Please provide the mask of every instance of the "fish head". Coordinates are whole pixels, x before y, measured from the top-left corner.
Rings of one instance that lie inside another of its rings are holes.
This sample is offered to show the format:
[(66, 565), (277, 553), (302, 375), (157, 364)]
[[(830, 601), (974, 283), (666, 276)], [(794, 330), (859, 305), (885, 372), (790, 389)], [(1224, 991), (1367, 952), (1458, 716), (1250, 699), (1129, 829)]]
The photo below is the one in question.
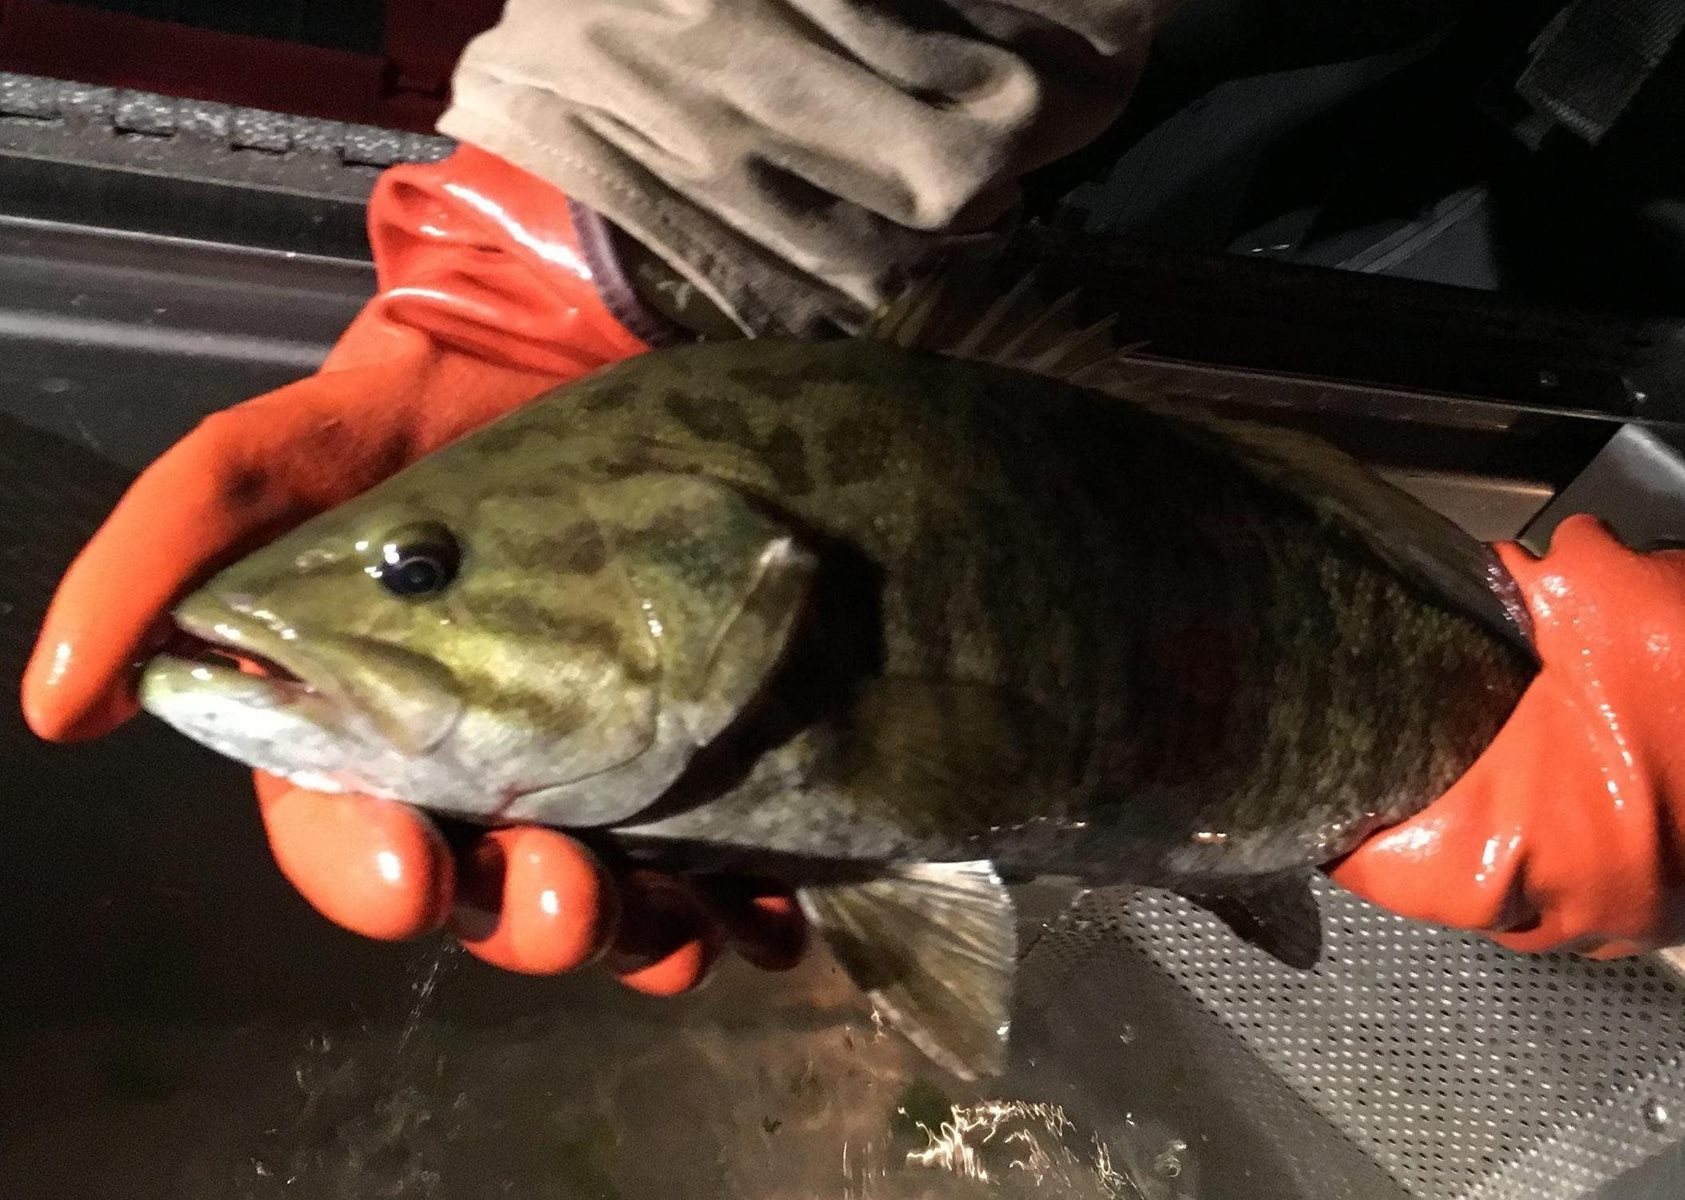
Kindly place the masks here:
[[(142, 675), (142, 706), (190, 737), (240, 761), (314, 789), (371, 794), (473, 819), (591, 826), (628, 819), (658, 799), (702, 745), (746, 703), (775, 658), (788, 627), (755, 603), (755, 589), (797, 556), (779, 530), (742, 519), (741, 498), (721, 486), (662, 474), (615, 477), (502, 462), (487, 471), (437, 456), (293, 531), (220, 572), (174, 608), (178, 645), (149, 662)], [(746, 664), (739, 650), (747, 640), (761, 656)]]

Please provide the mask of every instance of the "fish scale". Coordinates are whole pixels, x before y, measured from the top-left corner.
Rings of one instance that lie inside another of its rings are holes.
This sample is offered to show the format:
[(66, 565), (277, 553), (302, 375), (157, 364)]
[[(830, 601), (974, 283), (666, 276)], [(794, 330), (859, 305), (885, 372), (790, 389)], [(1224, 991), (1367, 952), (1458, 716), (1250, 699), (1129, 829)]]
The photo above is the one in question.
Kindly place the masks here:
[[(1376, 826), (1417, 811), (1466, 769), (1502, 723), (1534, 671), (1512, 586), (1489, 551), (1322, 444), (1177, 408), (1119, 377), (1108, 339), (1018, 289), (944, 333), (944, 305), (925, 297), (887, 315), (869, 337), (827, 343), (757, 341), (656, 350), (567, 386), (429, 457), (224, 571), (175, 610), (184, 631), (277, 664), (296, 679), (251, 679), (203, 659), (159, 658), (142, 679), (145, 707), (210, 746), (313, 786), (374, 792), (467, 820), (547, 822), (675, 870), (750, 870), (784, 879), (840, 960), (893, 1023), (936, 1061), (964, 1076), (997, 1069), (1007, 1040), (1015, 925), (1006, 880), (1057, 877), (1178, 889), (1294, 964), (1314, 962), (1320, 940), (1305, 876)], [(414, 560), (436, 567), (394, 593), (382, 564)]]

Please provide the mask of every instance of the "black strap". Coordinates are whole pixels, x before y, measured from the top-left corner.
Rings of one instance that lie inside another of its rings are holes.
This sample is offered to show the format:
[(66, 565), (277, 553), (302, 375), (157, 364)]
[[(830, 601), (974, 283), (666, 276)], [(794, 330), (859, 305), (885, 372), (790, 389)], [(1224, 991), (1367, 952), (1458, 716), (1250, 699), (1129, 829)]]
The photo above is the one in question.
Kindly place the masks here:
[(1533, 42), (1531, 63), (1518, 80), (1515, 89), (1541, 117), (1570, 130), (1592, 144), (1602, 141), (1685, 28), (1685, 0), (1572, 0)]

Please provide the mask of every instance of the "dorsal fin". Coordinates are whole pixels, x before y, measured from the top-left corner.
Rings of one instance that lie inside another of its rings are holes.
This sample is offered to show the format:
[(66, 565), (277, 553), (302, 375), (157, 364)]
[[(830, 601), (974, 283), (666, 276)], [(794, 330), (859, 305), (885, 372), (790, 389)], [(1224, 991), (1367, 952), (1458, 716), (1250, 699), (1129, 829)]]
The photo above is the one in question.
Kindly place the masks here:
[(1150, 363), (1134, 357), (1147, 343), (1118, 346), (1114, 316), (1082, 326), (1076, 315), (1081, 293), (1069, 290), (1048, 304), (1032, 271), (1003, 292), (987, 258), (956, 261), (885, 308), (862, 336), (953, 358), (992, 364), (1059, 380), (1130, 403), (1176, 425), (1207, 446), (1241, 463), (1258, 478), (1301, 497), (1319, 514), (1359, 537), (1383, 562), (1524, 652), (1532, 653), (1531, 624), (1521, 593), (1492, 549), (1425, 504), (1380, 478), (1357, 460), (1314, 434), (1220, 415), (1202, 403), (1171, 396), (1151, 379)]
[(901, 298), (884, 308), (862, 336), (969, 361), (991, 363), (1075, 382), (1082, 373), (1112, 360), (1120, 354), (1113, 335), (1116, 318), (1109, 316), (1083, 327), (1074, 316), (1079, 292), (1072, 289), (1049, 303), (1040, 296), (1035, 273), (1026, 274), (1004, 292), (1000, 292), (980, 263), (967, 261), (909, 289)]

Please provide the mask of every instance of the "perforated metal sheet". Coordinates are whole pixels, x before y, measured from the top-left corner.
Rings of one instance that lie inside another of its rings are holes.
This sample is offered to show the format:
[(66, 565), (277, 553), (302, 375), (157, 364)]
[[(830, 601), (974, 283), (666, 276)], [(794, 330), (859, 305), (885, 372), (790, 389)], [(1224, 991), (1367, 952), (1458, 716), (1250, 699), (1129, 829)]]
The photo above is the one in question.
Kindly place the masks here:
[[(1329, 941), (1324, 965), (1301, 974), (1238, 941), (1211, 918), (1172, 896), (1123, 890), (1090, 892), (1037, 943), (1031, 954), (1044, 996), (1065, 1000), (1110, 972), (1139, 981), (1144, 959), (1210, 1018), (1198, 1053), (1223, 1063), (1237, 1089), (1260, 1069), (1269, 1080), (1253, 1103), (1274, 1108), (1268, 1134), (1305, 1186), (1303, 1195), (1386, 1195), (1350, 1153), (1378, 1166), (1403, 1195), (1467, 1200), (1541, 1200), (1584, 1196), (1685, 1135), (1685, 990), (1670, 971), (1649, 962), (1614, 965), (1516, 956), (1473, 938), (1405, 922), (1318, 881)], [(1292, 1099), (1268, 1095), (1279, 1084)]]

